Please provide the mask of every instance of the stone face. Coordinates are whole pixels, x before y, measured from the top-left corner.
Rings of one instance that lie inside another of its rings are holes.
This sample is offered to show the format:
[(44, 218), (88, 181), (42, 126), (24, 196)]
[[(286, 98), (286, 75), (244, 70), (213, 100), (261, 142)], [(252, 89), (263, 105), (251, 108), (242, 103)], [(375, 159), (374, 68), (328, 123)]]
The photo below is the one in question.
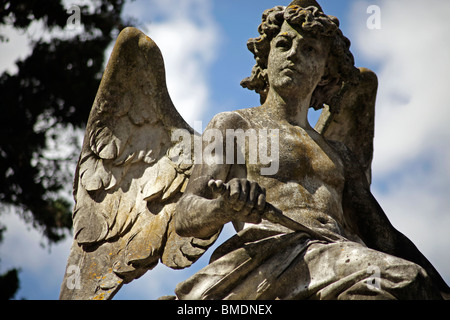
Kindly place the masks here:
[[(255, 55), (257, 62), (250, 77), (243, 80), (242, 85), (261, 94), (262, 106), (218, 114), (211, 121), (201, 137), (188, 126), (173, 106), (166, 88), (163, 59), (155, 43), (135, 28), (126, 28), (119, 36), (98, 91), (88, 122), (75, 180), (74, 239), (61, 292), (60, 299), (111, 299), (122, 285), (138, 278), (160, 262), (174, 269), (189, 267), (215, 242), (225, 223), (232, 222), (238, 233), (216, 249), (208, 266), (177, 286), (174, 294), (179, 299), (437, 299), (450, 290), (432, 265), (407, 238), (394, 228), (370, 191), (377, 78), (371, 70), (355, 68), (347, 40), (339, 30), (337, 18), (324, 15), (317, 1), (295, 1), (288, 7), (276, 7), (264, 13), (260, 37), (249, 40), (249, 48)], [(315, 128), (311, 128), (307, 120), (308, 108), (323, 106), (324, 110)], [(269, 150), (271, 154), (267, 163), (262, 160)], [(231, 139), (227, 139), (229, 132), (238, 133)]]

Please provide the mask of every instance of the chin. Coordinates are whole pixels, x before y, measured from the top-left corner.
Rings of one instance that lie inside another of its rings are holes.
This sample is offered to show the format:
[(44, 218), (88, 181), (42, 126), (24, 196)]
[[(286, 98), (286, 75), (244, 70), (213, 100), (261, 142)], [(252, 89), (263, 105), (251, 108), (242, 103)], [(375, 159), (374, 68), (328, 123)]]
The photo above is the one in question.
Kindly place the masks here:
[(295, 82), (293, 78), (289, 76), (285, 76), (281, 77), (274, 82), (274, 87), (282, 90), (291, 89), (295, 86)]
[(286, 76), (279, 79), (274, 83), (274, 87), (280, 92), (287, 92), (285, 91), (295, 92), (304, 91), (305, 84), (302, 82), (297, 81), (289, 76)]

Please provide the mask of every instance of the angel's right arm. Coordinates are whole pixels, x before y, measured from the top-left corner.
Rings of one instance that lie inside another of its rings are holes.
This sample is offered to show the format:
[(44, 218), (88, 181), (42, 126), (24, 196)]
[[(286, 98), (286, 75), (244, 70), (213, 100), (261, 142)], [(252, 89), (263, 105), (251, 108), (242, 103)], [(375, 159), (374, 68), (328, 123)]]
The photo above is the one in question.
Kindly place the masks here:
[(213, 175), (208, 175), (196, 177), (194, 181), (190, 181), (185, 193), (177, 203), (175, 218), (175, 224), (176, 232), (181, 236), (201, 238), (209, 238), (221, 230), (224, 224), (228, 223), (230, 220), (227, 210), (224, 210), (224, 203), (222, 197), (214, 198), (207, 192), (208, 187), (207, 183)]
[(238, 177), (243, 178), (242, 174), (245, 170), (244, 165), (239, 166), (235, 164), (226, 164), (226, 154), (225, 137), (227, 129), (241, 128), (246, 125), (242, 118), (234, 112), (220, 113), (212, 119), (206, 129), (217, 129), (222, 133), (224, 142), (223, 151), (224, 151), (222, 164), (195, 163), (186, 189), (183, 195), (177, 203), (175, 214), (175, 224), (176, 232), (182, 236), (192, 236), (198, 238), (208, 238), (220, 231), (225, 224), (233, 220), (233, 213), (224, 197), (216, 197), (208, 185), (209, 180), (221, 180), (225, 182)]

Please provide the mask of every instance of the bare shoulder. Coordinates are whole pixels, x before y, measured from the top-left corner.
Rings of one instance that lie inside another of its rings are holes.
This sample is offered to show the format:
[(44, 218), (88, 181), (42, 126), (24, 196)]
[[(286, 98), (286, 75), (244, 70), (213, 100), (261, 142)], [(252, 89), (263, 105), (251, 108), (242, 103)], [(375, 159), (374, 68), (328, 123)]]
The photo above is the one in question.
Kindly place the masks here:
[(221, 130), (232, 129), (242, 129), (247, 128), (251, 126), (251, 121), (250, 120), (252, 116), (254, 108), (250, 108), (246, 109), (242, 109), (233, 111), (222, 112), (215, 115), (209, 123), (208, 126), (209, 129), (217, 129)]

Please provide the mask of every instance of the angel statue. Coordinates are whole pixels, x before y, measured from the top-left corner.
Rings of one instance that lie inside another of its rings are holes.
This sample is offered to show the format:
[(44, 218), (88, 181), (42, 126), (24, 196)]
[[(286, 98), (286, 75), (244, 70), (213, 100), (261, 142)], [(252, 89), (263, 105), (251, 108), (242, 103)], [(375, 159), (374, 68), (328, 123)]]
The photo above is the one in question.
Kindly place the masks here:
[[(258, 38), (248, 40), (248, 47), (257, 60), (251, 75), (240, 84), (260, 94), (261, 106), (221, 113), (214, 116), (201, 136), (186, 123), (172, 104), (166, 85), (163, 58), (156, 44), (136, 28), (126, 28), (119, 35), (104, 74), (90, 114), (74, 183), (75, 206), (73, 214), (74, 238), (60, 295), (60, 299), (111, 299), (123, 285), (137, 279), (160, 262), (173, 269), (188, 268), (216, 241), (224, 225), (231, 221), (237, 232), (213, 252), (208, 265), (175, 287), (173, 299), (247, 299), (448, 299), (450, 289), (436, 270), (409, 239), (394, 228), (370, 191), (373, 147), (375, 103), (378, 83), (376, 75), (371, 70), (355, 67), (349, 40), (340, 32), (338, 19), (325, 14), (315, 0), (295, 0), (288, 6), (277, 6), (264, 12)], [(308, 124), (307, 114), (310, 107), (323, 110), (315, 129)], [(262, 161), (264, 152), (270, 150), (271, 161)], [(203, 149), (195, 150), (199, 140)], [(254, 149), (261, 151), (255, 160)]]

